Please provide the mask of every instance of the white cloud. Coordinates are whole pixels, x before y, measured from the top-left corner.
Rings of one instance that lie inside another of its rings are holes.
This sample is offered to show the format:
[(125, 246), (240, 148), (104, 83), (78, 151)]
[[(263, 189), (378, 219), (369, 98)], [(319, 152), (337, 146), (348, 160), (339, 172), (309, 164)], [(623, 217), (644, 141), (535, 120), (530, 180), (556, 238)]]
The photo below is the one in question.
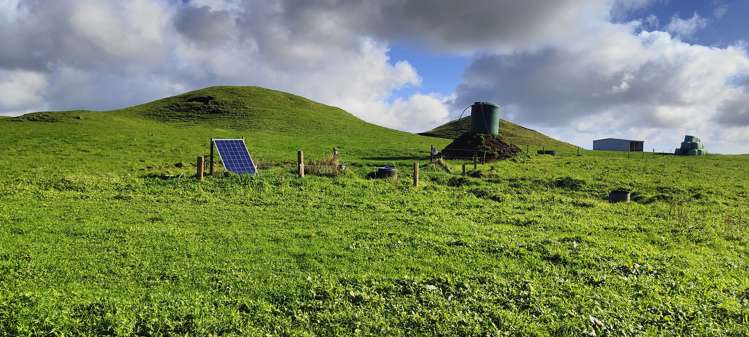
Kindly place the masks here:
[(660, 28), (660, 22), (657, 16), (651, 14), (651, 15), (647, 16), (643, 21), (644, 27), (645, 28), (649, 30), (656, 30)]
[(215, 10), (208, 6), (194, 7), (191, 6), (179, 11), (175, 18), (175, 27), (177, 31), (189, 40), (202, 46), (213, 48), (222, 47), (223, 44), (231, 41), (235, 41), (237, 31), (237, 27), (233, 21), (234, 19), (229, 11), (221, 10)]
[[(125, 1), (62, 0), (51, 3), (38, 0), (30, 0), (13, 5), (3, 4), (2, 8), (13, 15), (0, 16), (0, 36), (9, 48), (0, 49), (0, 69), (10, 69), (0, 74), (0, 81), (16, 88), (28, 88), (31, 83), (9, 73), (17, 71), (33, 72), (37, 81), (46, 84), (20, 94), (16, 89), (14, 98), (0, 101), (0, 112), (17, 114), (31, 109), (116, 108), (211, 85), (225, 84), (262, 86), (293, 92), (326, 103), (340, 106), (369, 121), (381, 121), (390, 127), (419, 129), (430, 125), (411, 123), (432, 122), (431, 110), (422, 118), (415, 115), (421, 110), (415, 109), (403, 120), (394, 117), (389, 98), (394, 91), (405, 86), (419, 86), (421, 78), (408, 62), (389, 59), (387, 44), (337, 24), (335, 14), (322, 11), (300, 11), (286, 3), (261, 1), (202, 1), (189, 5), (141, 0)], [(424, 98), (416, 96), (406, 102), (421, 102)]]
[(718, 109), (719, 114), (717, 120), (726, 127), (749, 127), (749, 92), (743, 91), (734, 94), (728, 99), (722, 102)]
[(21, 111), (26, 112), (38, 107), (44, 107), (45, 102), (44, 93), (47, 88), (48, 84), (45, 78), (42, 74), (30, 71), (19, 70), (13, 71), (8, 71), (0, 69), (0, 114), (10, 112)]
[[(747, 132), (746, 89), (730, 81), (749, 72), (749, 59), (743, 45), (719, 49), (684, 42), (707, 25), (707, 19), (695, 14), (690, 18), (675, 17), (659, 32), (659, 23), (642, 12), (656, 0), (569, 0), (551, 1), (479, 0), (466, 4), (450, 0), (264, 0), (122, 1), (74, 0), (0, 0), (0, 91), (0, 113), (18, 113), (30, 110), (82, 108), (106, 109), (124, 106), (211, 85), (258, 85), (289, 91), (329, 104), (340, 106), (373, 123), (420, 132), (445, 121), (451, 110), (478, 100), (494, 100), (501, 104), (509, 117), (583, 144), (600, 135), (643, 138), (667, 150), (686, 132), (697, 134), (725, 151), (749, 151), (742, 139)], [(390, 59), (388, 46), (393, 42), (408, 44), (415, 48), (472, 56), (473, 60), (453, 98), (426, 92), (394, 99), (391, 95), (406, 87), (418, 87), (423, 79), (408, 61)], [(643, 22), (621, 22), (632, 13), (646, 17)]]
[(566, 0), (544, 1), (488, 0), (474, 0), (469, 3), (451, 0), (382, 0), (378, 1), (358, 0), (283, 0), (278, 2), (280, 7), (287, 9), (286, 17), (289, 22), (301, 22), (297, 26), (318, 31), (321, 22), (326, 22), (334, 27), (331, 32), (323, 28), (329, 34), (339, 31), (355, 32), (388, 41), (403, 41), (436, 50), (467, 54), (487, 51), (509, 53), (519, 50), (540, 48), (550, 43), (571, 38), (585, 30), (581, 23), (608, 17), (612, 0)]
[(676, 15), (672, 17), (670, 23), (664, 28), (669, 32), (678, 36), (682, 38), (688, 38), (694, 35), (698, 31), (705, 28), (707, 26), (708, 20), (700, 16), (695, 12), (692, 17), (687, 19), (683, 19)]
[(716, 48), (689, 44), (673, 38), (669, 33), (638, 31), (636, 26), (604, 22), (595, 30), (577, 41), (540, 51), (506, 56), (493, 54), (479, 58), (468, 68), (463, 82), (456, 93), (455, 108), (479, 99), (491, 99), (505, 106), (509, 117), (521, 122), (541, 127), (554, 134), (561, 135), (582, 145), (589, 145), (591, 139), (610, 136), (646, 139), (652, 145), (666, 151), (680, 134), (688, 132), (701, 135), (706, 139), (727, 143), (731, 142), (718, 120), (744, 120), (744, 114), (737, 108), (742, 104), (727, 104), (741, 93), (742, 89), (730, 84), (732, 78), (749, 70), (749, 58), (742, 47)]
[(450, 121), (450, 113), (447, 103), (448, 98), (435, 95), (414, 94), (407, 99), (397, 99), (380, 115), (384, 117), (381, 123), (387, 126), (394, 126), (401, 125), (404, 130), (415, 132), (419, 132), (424, 131), (424, 125), (439, 125)]
[(616, 19), (623, 18), (634, 12), (642, 10), (650, 6), (660, 0), (614, 0), (611, 10), (611, 16)]

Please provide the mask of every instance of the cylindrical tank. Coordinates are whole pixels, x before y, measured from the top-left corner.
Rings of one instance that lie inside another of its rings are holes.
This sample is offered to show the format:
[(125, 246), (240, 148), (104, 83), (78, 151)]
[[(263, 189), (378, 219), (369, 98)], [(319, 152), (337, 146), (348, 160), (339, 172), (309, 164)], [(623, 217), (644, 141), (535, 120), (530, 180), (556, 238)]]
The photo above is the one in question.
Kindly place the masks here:
[(498, 135), (499, 131), (500, 107), (494, 103), (486, 102), (475, 102), (471, 107), (471, 130), (473, 133)]

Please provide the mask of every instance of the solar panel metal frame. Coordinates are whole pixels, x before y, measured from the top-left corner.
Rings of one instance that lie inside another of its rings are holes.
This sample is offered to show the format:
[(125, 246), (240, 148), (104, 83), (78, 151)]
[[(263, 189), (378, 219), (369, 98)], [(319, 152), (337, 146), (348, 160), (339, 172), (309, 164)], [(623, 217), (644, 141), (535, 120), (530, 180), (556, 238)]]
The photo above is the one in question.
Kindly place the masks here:
[(241, 141), (243, 145), (249, 159), (249, 162), (254, 172), (253, 173), (245, 172), (240, 173), (234, 172), (235, 173), (240, 174), (257, 175), (257, 168), (248, 150), (244, 139), (212, 139), (212, 146), (216, 146), (217, 151), (220, 159), (225, 169), (232, 172), (230, 169), (228, 169), (220, 150), (217, 142), (222, 141)]

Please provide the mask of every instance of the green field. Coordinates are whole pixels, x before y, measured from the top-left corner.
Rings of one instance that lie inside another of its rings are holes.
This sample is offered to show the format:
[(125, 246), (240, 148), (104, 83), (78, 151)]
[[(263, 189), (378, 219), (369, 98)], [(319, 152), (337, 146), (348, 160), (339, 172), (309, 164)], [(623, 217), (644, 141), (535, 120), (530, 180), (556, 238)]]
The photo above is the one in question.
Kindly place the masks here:
[[(330, 335), (555, 336), (637, 336), (644, 335), (747, 336), (749, 324), (749, 156), (674, 157), (658, 155), (585, 152), (551, 139), (526, 145), (560, 150), (559, 156), (523, 155), (511, 160), (481, 165), (467, 176), (460, 175), (461, 162), (447, 162), (453, 173), (422, 159), (431, 145), (444, 148), (451, 140), (413, 135), (368, 124), (340, 110), (288, 94), (257, 88), (215, 87), (119, 111), (42, 113), (0, 120), (0, 336), (57, 335), (191, 335), (326, 336)], [(255, 177), (210, 177), (201, 183), (193, 179), (195, 156), (207, 153), (210, 137), (244, 137), (263, 170)], [(308, 160), (324, 159), (337, 146), (350, 173), (334, 177), (293, 175), (296, 150), (303, 149)], [(400, 169), (400, 180), (373, 180), (364, 178), (377, 165), (393, 164)], [(634, 191), (632, 204), (608, 204), (607, 193), (620, 187)], [(421, 186), (411, 187), (410, 164), (421, 162)], [(516, 139), (541, 137), (518, 129)]]

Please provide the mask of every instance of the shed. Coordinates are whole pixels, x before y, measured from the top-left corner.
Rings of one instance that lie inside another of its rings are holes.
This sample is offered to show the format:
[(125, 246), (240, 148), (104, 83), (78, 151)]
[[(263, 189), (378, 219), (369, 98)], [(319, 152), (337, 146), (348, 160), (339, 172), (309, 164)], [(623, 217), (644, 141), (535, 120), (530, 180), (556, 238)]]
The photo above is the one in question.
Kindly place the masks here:
[(636, 152), (644, 152), (644, 141), (637, 140), (633, 140), (610, 138), (606, 138), (604, 139), (594, 140), (593, 145), (593, 149), (600, 151), (613, 151)]

